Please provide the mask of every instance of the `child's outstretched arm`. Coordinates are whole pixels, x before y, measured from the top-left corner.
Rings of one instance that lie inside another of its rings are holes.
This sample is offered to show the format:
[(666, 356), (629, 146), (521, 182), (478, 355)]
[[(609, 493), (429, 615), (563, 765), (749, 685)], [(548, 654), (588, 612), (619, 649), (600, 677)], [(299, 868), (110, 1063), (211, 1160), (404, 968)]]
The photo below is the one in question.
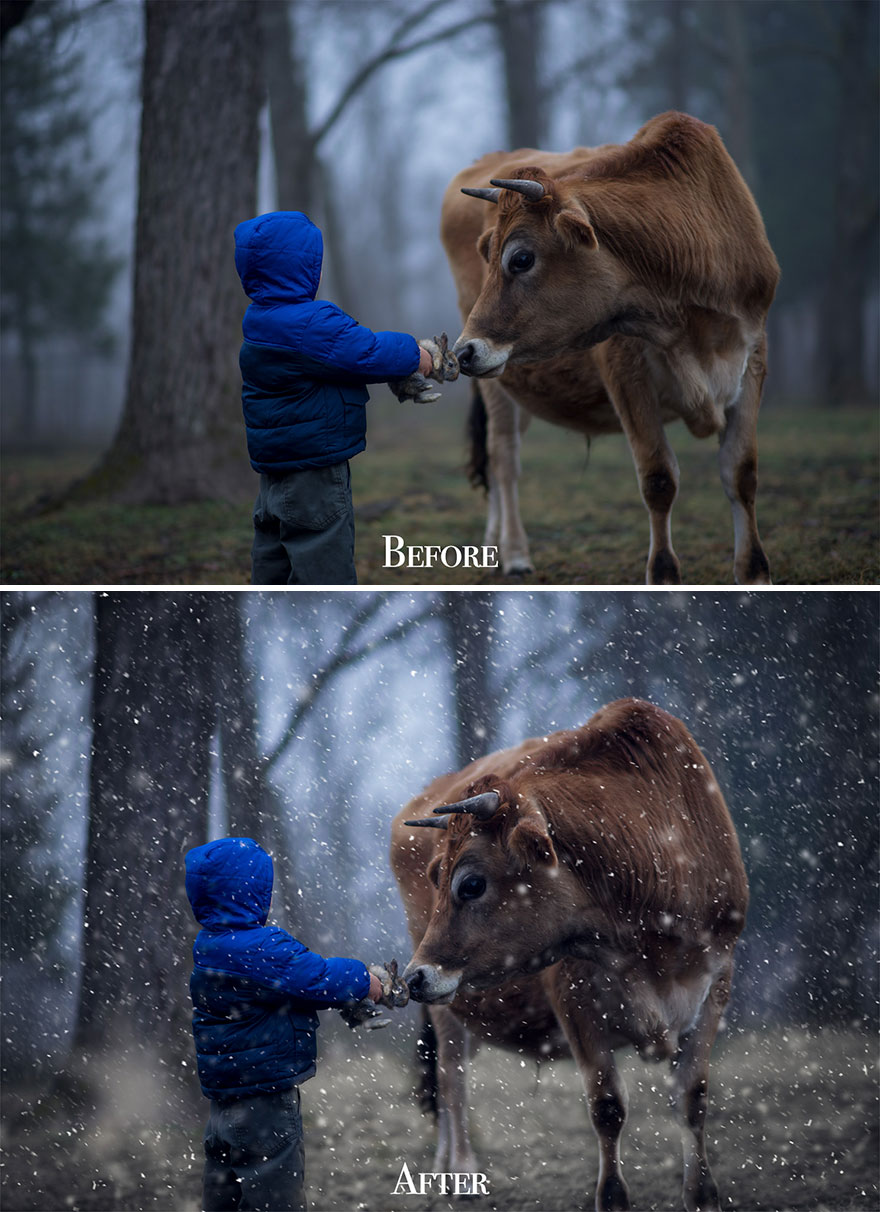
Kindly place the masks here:
[(375, 332), (360, 324), (334, 304), (322, 300), (316, 305), (314, 318), (308, 327), (315, 339), (310, 351), (313, 356), (342, 372), (356, 376), (366, 382), (383, 382), (393, 378), (404, 378), (418, 371), (422, 361), (422, 351), (415, 338), (406, 333), (389, 331)]
[(323, 957), (310, 950), (286, 932), (277, 929), (272, 931), (253, 959), (251, 970), (255, 976), (271, 988), (298, 998), (324, 1006), (336, 1006), (368, 997), (378, 1000), (382, 995), (382, 985), (361, 961), (349, 958)]

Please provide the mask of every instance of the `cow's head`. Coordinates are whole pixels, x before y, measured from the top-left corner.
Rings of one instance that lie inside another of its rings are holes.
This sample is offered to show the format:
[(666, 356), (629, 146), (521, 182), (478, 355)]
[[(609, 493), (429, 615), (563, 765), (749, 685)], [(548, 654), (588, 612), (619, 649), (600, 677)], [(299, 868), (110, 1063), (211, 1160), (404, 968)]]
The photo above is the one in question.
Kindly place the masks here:
[(599, 240), (588, 211), (578, 196), (578, 182), (553, 181), (539, 168), (521, 168), (513, 179), (493, 180), (491, 189), (466, 189), (462, 191), (497, 205), (497, 223), (484, 231), (476, 246), (488, 265), (488, 274), (481, 292), (454, 347), (462, 372), (477, 377), (497, 377), (510, 365), (539, 362), (572, 349), (590, 347), (631, 323), (637, 309), (631, 278), (617, 257)]
[(434, 810), (434, 818), (406, 824), (445, 829), (444, 839), (426, 871), (437, 890), (435, 908), (427, 930), (404, 975), (414, 1000), (448, 1004), (458, 991), (481, 989), (499, 984), (519, 973), (537, 971), (560, 958), (575, 921), (577, 885), (568, 867), (560, 863), (541, 809), (526, 797), (516, 795), (505, 781), (489, 776), (471, 787), (472, 798)]

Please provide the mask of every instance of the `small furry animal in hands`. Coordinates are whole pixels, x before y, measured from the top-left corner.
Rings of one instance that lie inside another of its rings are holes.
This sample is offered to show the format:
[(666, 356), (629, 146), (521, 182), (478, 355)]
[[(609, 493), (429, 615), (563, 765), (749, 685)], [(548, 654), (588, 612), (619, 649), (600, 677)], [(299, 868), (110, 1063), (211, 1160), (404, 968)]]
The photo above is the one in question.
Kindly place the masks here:
[[(388, 964), (368, 966), (369, 972), (379, 980), (382, 986), (382, 997), (378, 1004), (391, 1009), (404, 1007), (409, 1001), (409, 988), (398, 974), (398, 962), (392, 959)], [(339, 1013), (348, 1026), (353, 1030), (362, 1025), (369, 1031), (388, 1026), (392, 1020), (381, 1016), (381, 1012), (368, 997), (342, 1008)]]
[(431, 391), (429, 378), (438, 382), (455, 381), (459, 376), (459, 367), (457, 357), (448, 347), (448, 335), (444, 332), (438, 337), (422, 339), (417, 343), (431, 355), (433, 366), (430, 375), (426, 376), (417, 371), (404, 380), (389, 381), (389, 386), (400, 402), (410, 399), (420, 403), (431, 403), (440, 398), (440, 393)]

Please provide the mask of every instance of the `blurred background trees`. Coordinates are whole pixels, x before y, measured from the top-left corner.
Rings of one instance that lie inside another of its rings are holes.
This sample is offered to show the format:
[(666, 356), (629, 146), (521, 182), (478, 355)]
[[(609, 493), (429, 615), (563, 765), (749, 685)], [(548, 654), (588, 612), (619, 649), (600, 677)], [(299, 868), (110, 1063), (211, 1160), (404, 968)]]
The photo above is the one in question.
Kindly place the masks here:
[(20, 1079), (109, 1047), (121, 1058), (151, 1047), (171, 1076), (189, 1082), (186, 987), (189, 946), (196, 928), (183, 895), (183, 854), (189, 846), (229, 833), (254, 835), (276, 856), (274, 916), (318, 949), (374, 959), (408, 956), (409, 944), (387, 857), (389, 824), (397, 809), (434, 777), (494, 748), (583, 722), (602, 704), (627, 694), (649, 698), (684, 719), (713, 766), (737, 824), (753, 893), (748, 926), (741, 949), (731, 1015), (736, 1024), (860, 1025), (876, 1013), (877, 699), (872, 666), (879, 606), (870, 594), (731, 594), (499, 593), (491, 594), (150, 593), (6, 595), (3, 621), (4, 981), (6, 1077)]
[[(36, 444), (110, 440), (126, 412), (109, 465), (121, 469), (132, 450), (153, 457), (147, 491), (181, 492), (173, 450), (198, 438), (207, 480), (222, 488), (222, 465), (243, 457), (243, 443), (232, 435), (234, 356), (244, 299), (230, 275), (231, 227), (254, 210), (299, 206), (314, 213), (325, 231), (328, 267), (323, 288), (369, 325), (427, 332), (457, 326), (452, 285), (437, 237), (440, 198), (447, 180), (462, 165), (496, 146), (537, 143), (559, 147), (624, 140), (650, 115), (674, 105), (717, 125), (757, 196), (784, 273), (773, 312), (769, 401), (811, 398), (831, 405), (870, 399), (877, 389), (877, 6), (869, 0), (545, 0), (427, 0), (366, 5), (345, 0), (263, 0), (258, 4), (131, 5), (115, 0), (36, 0), (3, 37), (3, 376), (6, 440)], [(178, 69), (167, 76), (160, 117), (174, 137), (149, 136), (162, 57), (150, 50), (163, 31), (177, 41)], [(229, 62), (193, 53), (239, 21)], [(98, 381), (84, 370), (115, 336), (111, 377)], [(141, 97), (144, 101), (139, 190), (135, 188)], [(148, 282), (164, 282), (168, 297), (144, 293)], [(229, 89), (207, 83), (210, 64)], [(118, 254), (129, 248), (123, 274), (116, 279)]]
[(117, 343), (108, 311), (113, 284), (124, 263), (113, 254), (101, 230), (105, 217), (100, 196), (108, 173), (89, 134), (95, 111), (85, 86), (83, 52), (70, 46), (78, 19), (74, 12), (61, 6), (45, 5), (20, 7), (12, 16), (29, 23), (15, 53), (4, 53), (0, 78), (0, 177), (3, 191), (0, 206), (0, 246), (3, 268), (0, 307), (4, 352), (14, 371), (15, 391), (6, 394), (7, 425), (24, 443), (40, 442), (50, 433), (61, 410), (50, 405), (53, 385), (40, 374), (47, 350), (60, 347), (75, 359), (110, 358)]

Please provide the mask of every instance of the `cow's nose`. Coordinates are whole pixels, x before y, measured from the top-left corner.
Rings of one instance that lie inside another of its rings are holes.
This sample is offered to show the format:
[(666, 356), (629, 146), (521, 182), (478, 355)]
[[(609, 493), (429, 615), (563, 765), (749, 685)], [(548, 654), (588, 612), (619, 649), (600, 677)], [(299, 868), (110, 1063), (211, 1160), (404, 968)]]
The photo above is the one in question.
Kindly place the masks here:
[(413, 974), (407, 978), (406, 982), (409, 988), (411, 1000), (421, 1001), (423, 997), (425, 981), (425, 974), (423, 968), (417, 968)]
[(461, 372), (468, 373), (474, 358), (475, 351), (473, 342), (468, 342), (460, 349), (455, 350)]

